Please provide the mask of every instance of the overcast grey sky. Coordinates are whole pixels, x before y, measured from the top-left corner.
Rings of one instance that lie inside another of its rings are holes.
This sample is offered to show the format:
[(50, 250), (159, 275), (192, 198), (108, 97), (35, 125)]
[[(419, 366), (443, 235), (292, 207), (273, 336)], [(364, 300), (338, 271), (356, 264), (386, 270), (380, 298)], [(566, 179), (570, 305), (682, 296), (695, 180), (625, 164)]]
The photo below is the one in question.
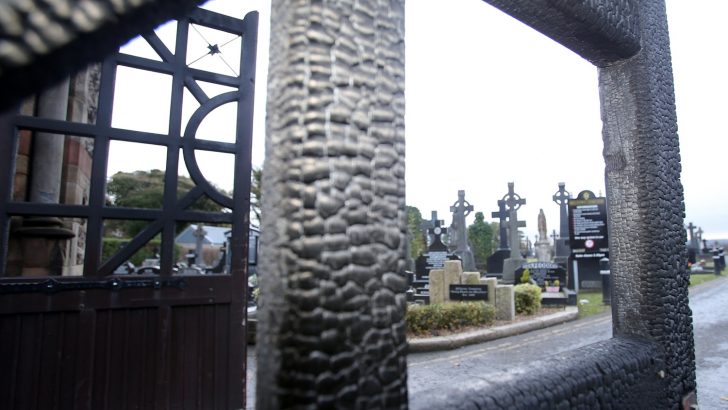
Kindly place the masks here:
[[(427, 218), (434, 209), (448, 225), (451, 221), (449, 206), (456, 201), (458, 189), (466, 190), (466, 199), (488, 218), (507, 189), (507, 182), (514, 182), (517, 193), (528, 200), (518, 213), (527, 223), (526, 233), (534, 240), (539, 209), (545, 209), (549, 232), (558, 228), (558, 208), (550, 199), (561, 181), (574, 196), (583, 189), (604, 193), (604, 168), (596, 68), (565, 48), (479, 0), (444, 2), (440, 0), (411, 0), (406, 3), (406, 81), (407, 203), (418, 207)], [(706, 238), (728, 238), (728, 190), (723, 189), (724, 158), (728, 145), (725, 116), (728, 85), (723, 74), (727, 61), (724, 42), (728, 38), (723, 20), (728, 13), (727, 0), (667, 0), (672, 49), (686, 204), (686, 220), (704, 228)], [(263, 151), (270, 0), (214, 0), (205, 7), (239, 17), (251, 8), (261, 11), (254, 133), (254, 164), (262, 165)], [(223, 187), (229, 187), (232, 159), (223, 156), (199, 160), (208, 178)], [(126, 124), (141, 124), (140, 117), (155, 117), (152, 107), (164, 106), (164, 94), (156, 102), (150, 95), (147, 108), (136, 103)], [(141, 159), (155, 149), (134, 153), (140, 160), (130, 163), (119, 156), (110, 160), (109, 171), (140, 169), (139, 164), (158, 161)], [(229, 107), (215, 119), (206, 120), (210, 126), (235, 112)], [(125, 124), (124, 115), (114, 115), (119, 126)], [(153, 78), (149, 81), (163, 84), (165, 79)], [(218, 135), (211, 127), (208, 136)], [(188, 116), (195, 107), (186, 107)], [(164, 158), (162, 151), (154, 157)], [(127, 152), (118, 145), (118, 152)]]

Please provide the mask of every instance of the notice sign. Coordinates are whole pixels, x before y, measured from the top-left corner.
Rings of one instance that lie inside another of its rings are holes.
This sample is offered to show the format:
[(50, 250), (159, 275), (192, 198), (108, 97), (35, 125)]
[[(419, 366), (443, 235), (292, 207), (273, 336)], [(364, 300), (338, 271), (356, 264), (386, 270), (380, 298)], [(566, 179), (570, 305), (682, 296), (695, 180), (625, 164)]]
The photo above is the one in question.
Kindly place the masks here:
[(606, 197), (597, 197), (590, 191), (586, 190), (579, 193), (576, 199), (568, 199), (569, 219), (569, 226), (570, 230), (569, 235), (570, 245), (573, 257), (577, 259), (590, 258), (598, 258), (609, 257), (607, 222)]
[(449, 292), (450, 300), (467, 301), (488, 301), (488, 285), (451, 284), (449, 287)]

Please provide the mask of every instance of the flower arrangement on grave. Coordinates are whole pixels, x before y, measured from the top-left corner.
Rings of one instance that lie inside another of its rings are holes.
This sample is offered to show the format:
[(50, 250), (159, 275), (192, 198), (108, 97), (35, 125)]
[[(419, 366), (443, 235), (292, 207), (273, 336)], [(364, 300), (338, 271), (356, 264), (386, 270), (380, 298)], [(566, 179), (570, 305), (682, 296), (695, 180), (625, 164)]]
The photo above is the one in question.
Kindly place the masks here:
[(560, 281), (557, 279), (552, 282), (546, 281), (545, 280), (544, 284), (546, 292), (559, 292), (560, 290)]

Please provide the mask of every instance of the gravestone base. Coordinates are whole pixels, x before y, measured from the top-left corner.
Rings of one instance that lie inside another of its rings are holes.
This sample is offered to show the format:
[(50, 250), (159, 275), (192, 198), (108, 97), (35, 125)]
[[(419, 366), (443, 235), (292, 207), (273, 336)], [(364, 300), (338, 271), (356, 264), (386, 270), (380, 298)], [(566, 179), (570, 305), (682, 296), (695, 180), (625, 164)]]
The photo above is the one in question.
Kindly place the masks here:
[(515, 302), (513, 285), (496, 285), (496, 292), (495, 302), (496, 306), (496, 320), (502, 320), (511, 321), (515, 319)]
[(526, 260), (522, 258), (509, 258), (504, 261), (503, 270), (503, 275), (502, 279), (503, 283), (508, 284), (513, 284), (515, 280), (515, 271), (521, 267), (522, 265), (526, 263)]
[(565, 291), (560, 292), (542, 292), (541, 297), (541, 302), (542, 306), (546, 306), (550, 307), (557, 306), (564, 306), (568, 305), (568, 297)]
[(462, 278), (461, 283), (464, 284), (480, 284), (480, 273), (478, 272), (465, 272), (462, 274)]
[[(577, 260), (578, 272), (578, 289), (602, 289), (602, 280), (600, 272), (599, 258), (585, 258)], [(569, 277), (567, 286), (570, 288), (576, 288), (573, 269), (568, 272)]]
[(488, 286), (488, 301), (486, 301), (486, 304), (491, 304), (494, 308), (496, 304), (495, 300), (497, 296), (496, 292), (497, 280), (496, 278), (482, 278), (479, 283), (484, 284)]
[(439, 303), (444, 303), (448, 294), (445, 290), (445, 271), (442, 269), (432, 269), (429, 274), (429, 301), (434, 304)]
[(551, 260), (552, 252), (552, 248), (551, 244), (547, 241), (542, 242), (540, 241), (535, 243), (535, 250), (538, 261), (548, 262), (552, 261)]
[(498, 249), (492, 255), (487, 258), (486, 267), (486, 271), (491, 274), (503, 272), (503, 266), (505, 259), (509, 258), (511, 253), (509, 249)]

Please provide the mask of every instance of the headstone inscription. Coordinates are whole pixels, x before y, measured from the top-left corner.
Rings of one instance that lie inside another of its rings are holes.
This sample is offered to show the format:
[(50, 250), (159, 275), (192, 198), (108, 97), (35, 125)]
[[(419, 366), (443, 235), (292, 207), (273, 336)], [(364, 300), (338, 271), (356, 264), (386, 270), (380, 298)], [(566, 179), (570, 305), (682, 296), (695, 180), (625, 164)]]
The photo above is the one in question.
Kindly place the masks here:
[(451, 284), (449, 287), (449, 294), (450, 300), (463, 301), (489, 301), (488, 290), (488, 286), (484, 284)]
[(429, 295), (429, 275), (431, 270), (436, 269), (443, 269), (446, 261), (452, 259), (452, 255), (448, 252), (448, 248), (442, 241), (442, 236), (447, 233), (447, 228), (440, 226), (443, 221), (436, 219), (436, 212), (433, 212), (433, 217), (432, 226), (427, 231), (432, 239), (426, 252), (420, 255), (415, 262), (415, 279), (412, 285), (415, 290), (415, 299), (417, 299), (417, 295), (421, 295), (425, 296)]
[(561, 265), (551, 262), (539, 262), (524, 263), (515, 273), (515, 283), (521, 283), (521, 279), (525, 270), (528, 269), (530, 278), (540, 286), (544, 287), (546, 282), (553, 284), (557, 279), (561, 287), (564, 287), (566, 283), (566, 269)]
[(571, 197), (571, 194), (565, 190), (565, 182), (558, 182), (558, 191), (553, 195), (552, 199), (560, 207), (560, 217), (559, 234), (558, 239), (554, 238), (555, 248), (555, 253), (554, 262), (566, 267), (568, 264), (568, 259), (571, 253), (568, 242), (569, 234), (568, 205), (568, 201)]
[(472, 212), (474, 208), (469, 202), (465, 200), (465, 190), (458, 190), (458, 200), (449, 208), (453, 215), (453, 220), (450, 231), (451, 243), (451, 251), (461, 259), (464, 271), (471, 271), (475, 270), (475, 262), (474, 257), (468, 242), (467, 234), (466, 217)]
[(602, 285), (602, 279), (600, 275), (599, 259), (609, 257), (606, 198), (595, 196), (592, 191), (584, 190), (579, 193), (576, 199), (568, 199), (569, 217), (569, 242), (575, 266), (569, 273), (568, 286), (577, 290), (581, 288), (591, 288), (600, 289)]
[(509, 235), (511, 255), (504, 262), (502, 280), (507, 283), (514, 283), (514, 273), (525, 261), (522, 256), (520, 250), (520, 239), (517, 228), (526, 226), (525, 221), (518, 221), (517, 215), (517, 211), (521, 206), (526, 204), (526, 199), (521, 197), (514, 192), (514, 182), (508, 182), (508, 193), (502, 198), (508, 208), (509, 220), (508, 224), (509, 228)]
[(506, 208), (505, 201), (501, 199), (497, 201), (499, 209), (497, 212), (492, 212), (492, 218), (499, 218), (499, 247), (492, 255), (487, 258), (487, 272), (491, 274), (503, 272), (503, 261), (510, 256), (510, 251), (508, 243), (508, 228), (507, 223), (508, 213)]

